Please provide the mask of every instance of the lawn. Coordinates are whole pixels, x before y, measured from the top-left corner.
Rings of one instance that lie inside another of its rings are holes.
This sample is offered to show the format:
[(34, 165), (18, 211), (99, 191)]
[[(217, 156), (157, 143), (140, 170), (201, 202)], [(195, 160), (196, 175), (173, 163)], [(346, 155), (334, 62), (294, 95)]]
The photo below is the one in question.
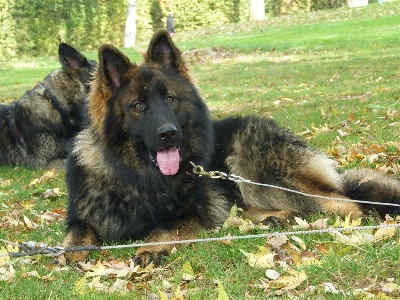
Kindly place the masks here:
[[(235, 114), (253, 114), (273, 118), (337, 160), (339, 168), (368, 167), (400, 178), (400, 1), (354, 9), (345, 8), (269, 19), (264, 22), (228, 26), (175, 34), (174, 39), (183, 52), (186, 60), (214, 117), (220, 118)], [(277, 296), (305, 299), (311, 298), (332, 299), (400, 298), (400, 253), (399, 232), (394, 229), (367, 230), (300, 235), (277, 238), (259, 238), (194, 244), (177, 249), (161, 268), (138, 269), (129, 263), (133, 249), (105, 250), (91, 253), (90, 260), (78, 267), (56, 265), (53, 258), (45, 255), (9, 259), (2, 254), (14, 249), (0, 242), (0, 299), (119, 299), (123, 297), (131, 299), (261, 299)], [(32, 240), (56, 246), (63, 240), (67, 193), (64, 181), (64, 170), (16, 168), (2, 166), (0, 170), (0, 238), (19, 243)], [(0, 102), (9, 102), (17, 99), (39, 82), (51, 71), (60, 67), (56, 57), (42, 57), (0, 63)], [(234, 212), (225, 227), (201, 233), (203, 238), (254, 234), (359, 225), (345, 220), (341, 223), (334, 217), (316, 215), (306, 220), (298, 219), (281, 228), (267, 228), (238, 217), (239, 213)], [(139, 54), (148, 46), (140, 43), (135, 49), (122, 49), (133, 61), (141, 61)], [(382, 222), (371, 217), (360, 221), (362, 225), (376, 225)], [(94, 51), (83, 51), (88, 58), (97, 59)], [(395, 219), (387, 218), (386, 224), (396, 223)]]

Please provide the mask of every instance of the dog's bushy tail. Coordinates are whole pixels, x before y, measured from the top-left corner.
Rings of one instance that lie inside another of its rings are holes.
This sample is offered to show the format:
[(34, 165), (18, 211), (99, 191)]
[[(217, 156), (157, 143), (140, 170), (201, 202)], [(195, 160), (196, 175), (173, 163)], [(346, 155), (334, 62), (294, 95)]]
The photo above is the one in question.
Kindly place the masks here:
[[(363, 201), (368, 201), (386, 203), (400, 204), (400, 180), (390, 178), (384, 174), (366, 169), (353, 169), (345, 172), (341, 175), (341, 179), (345, 194), (347, 197)], [(372, 205), (383, 218), (386, 214), (393, 215), (400, 215), (400, 206)]]

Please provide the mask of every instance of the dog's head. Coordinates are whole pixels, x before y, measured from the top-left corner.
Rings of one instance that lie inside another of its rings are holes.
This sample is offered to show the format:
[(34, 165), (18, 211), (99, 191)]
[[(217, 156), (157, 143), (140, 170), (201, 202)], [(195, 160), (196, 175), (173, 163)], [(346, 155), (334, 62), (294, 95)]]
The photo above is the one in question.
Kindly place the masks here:
[(60, 43), (58, 51), (59, 55), (59, 59), (62, 66), (62, 70), (71, 76), (78, 78), (80, 82), (84, 84), (88, 92), (89, 82), (91, 78), (91, 75), (97, 65), (97, 62), (93, 60), (88, 60), (86, 57), (73, 47), (65, 43)]
[(194, 130), (196, 118), (191, 116), (190, 111), (197, 110), (208, 117), (208, 112), (191, 79), (182, 57), (181, 53), (165, 30), (161, 30), (154, 35), (150, 43), (144, 62), (139, 65), (130, 62), (128, 57), (111, 45), (102, 45), (99, 50), (99, 64), (92, 87), (89, 103), (89, 109), (92, 127), (116, 149), (131, 149), (131, 153), (126, 155), (136, 156), (134, 160), (152, 160), (164, 175), (173, 175), (177, 173), (179, 168), (179, 163), (186, 148), (186, 135), (191, 134), (187, 131)]
[(86, 117), (83, 111), (84, 106), (86, 105), (92, 74), (97, 64), (94, 60), (89, 60), (77, 50), (73, 47), (65, 43), (60, 43), (58, 51), (59, 53), (59, 58), (62, 68), (54, 71), (47, 76), (44, 80), (45, 91), (43, 95), (44, 100), (50, 102), (54, 108), (59, 114), (69, 135), (74, 135), (81, 130)]

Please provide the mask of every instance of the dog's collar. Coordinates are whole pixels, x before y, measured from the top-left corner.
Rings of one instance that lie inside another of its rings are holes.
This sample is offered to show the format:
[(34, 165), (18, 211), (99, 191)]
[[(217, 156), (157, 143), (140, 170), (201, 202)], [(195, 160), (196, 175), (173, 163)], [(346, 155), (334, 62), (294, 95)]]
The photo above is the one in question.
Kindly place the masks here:
[(13, 137), (17, 143), (22, 149), (26, 150), (27, 148), (27, 146), (24, 138), (23, 135), (18, 128), (15, 123), (15, 119), (11, 114), (8, 119), (9, 127), (11, 133)]
[(55, 95), (52, 94), (48, 88), (45, 88), (44, 94), (44, 98), (49, 100), (52, 106), (59, 114), (61, 118), (63, 124), (66, 128), (68, 132), (72, 133), (74, 131), (74, 127), (72, 123), (71, 122), (70, 114), (61, 106), (60, 102)]

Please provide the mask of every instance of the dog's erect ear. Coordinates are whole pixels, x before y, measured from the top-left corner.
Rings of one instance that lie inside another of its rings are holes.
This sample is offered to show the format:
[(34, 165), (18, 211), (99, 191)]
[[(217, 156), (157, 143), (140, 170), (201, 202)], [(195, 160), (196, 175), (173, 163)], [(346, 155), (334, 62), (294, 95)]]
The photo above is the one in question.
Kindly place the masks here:
[(153, 62), (163, 65), (166, 69), (175, 68), (178, 70), (181, 58), (181, 53), (177, 47), (174, 44), (169, 34), (166, 30), (160, 30), (155, 33), (150, 43), (147, 53), (147, 60)]
[(124, 74), (127, 72), (131, 65), (129, 58), (127, 57), (115, 47), (111, 45), (106, 44), (99, 47), (99, 64), (98, 71), (101, 78), (104, 82), (115, 90), (120, 87), (124, 79)]
[(60, 42), (58, 51), (59, 55), (59, 59), (63, 69), (70, 69), (77, 70), (82, 67), (89, 66), (89, 64), (85, 56), (84, 57), (81, 53), (71, 46), (65, 43), (61, 43)]

